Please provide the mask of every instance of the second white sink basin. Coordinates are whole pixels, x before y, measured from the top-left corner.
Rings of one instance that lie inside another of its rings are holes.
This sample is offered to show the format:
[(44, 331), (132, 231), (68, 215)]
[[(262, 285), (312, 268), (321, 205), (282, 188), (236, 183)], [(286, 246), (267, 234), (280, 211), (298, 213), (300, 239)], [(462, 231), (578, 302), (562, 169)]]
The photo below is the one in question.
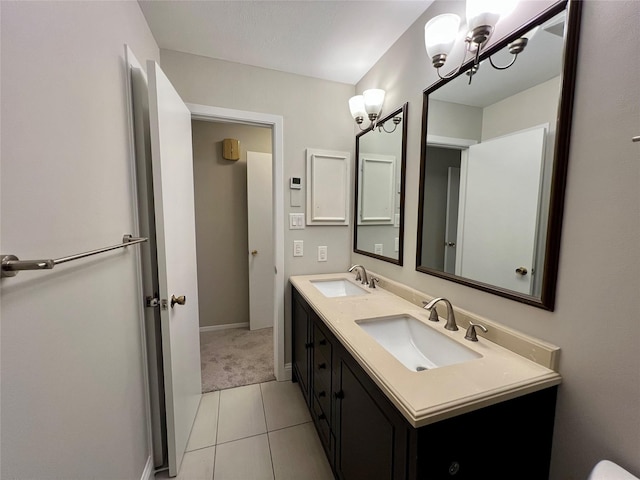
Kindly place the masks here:
[(362, 295), (369, 294), (366, 290), (345, 279), (337, 279), (333, 280), (319, 280), (311, 281), (311, 284), (327, 297), (340, 297)]
[(389, 317), (363, 320), (355, 322), (408, 369), (414, 371), (421, 371), (464, 362), (482, 357), (481, 355), (414, 318), (408, 315), (400, 315)]

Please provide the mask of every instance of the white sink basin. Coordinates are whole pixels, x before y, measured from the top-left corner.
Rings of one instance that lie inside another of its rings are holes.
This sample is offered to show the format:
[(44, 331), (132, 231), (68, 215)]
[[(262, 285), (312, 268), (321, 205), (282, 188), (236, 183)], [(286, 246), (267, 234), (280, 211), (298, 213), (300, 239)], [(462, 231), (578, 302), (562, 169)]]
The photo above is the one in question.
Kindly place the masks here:
[(363, 320), (355, 322), (408, 369), (414, 371), (421, 371), (464, 362), (482, 357), (481, 355), (414, 318), (408, 315), (399, 315), (397, 316)]
[(327, 297), (341, 297), (362, 295), (370, 293), (364, 289), (345, 279), (337, 279), (333, 280), (321, 280), (311, 281), (311, 284)]

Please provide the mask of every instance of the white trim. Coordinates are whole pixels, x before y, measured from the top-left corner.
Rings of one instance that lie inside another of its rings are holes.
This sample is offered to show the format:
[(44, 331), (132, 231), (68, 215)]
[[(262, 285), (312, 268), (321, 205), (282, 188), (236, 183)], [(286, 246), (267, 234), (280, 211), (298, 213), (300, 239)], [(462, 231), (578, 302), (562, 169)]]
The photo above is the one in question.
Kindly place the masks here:
[(187, 103), (187, 107), (191, 110), (193, 120), (216, 121), (222, 120), (227, 122), (249, 124), (272, 127), (273, 189), (273, 213), (274, 257), (275, 264), (274, 293), (274, 367), (276, 379), (281, 382), (286, 376), (285, 368), (284, 315), (284, 296), (286, 280), (284, 276), (284, 202), (283, 198), (284, 190), (284, 182), (283, 178), (284, 166), (283, 116)]
[(432, 146), (437, 147), (459, 149), (467, 148), (478, 143), (478, 141), (469, 139), (458, 138), (441, 136), (428, 134), (427, 137), (427, 146)]
[(201, 326), (199, 330), (200, 330), (201, 334), (203, 332), (217, 331), (230, 329), (241, 328), (249, 328), (249, 322), (244, 322), (242, 323), (238, 323), (218, 325), (208, 326)]
[[(140, 225), (137, 181), (134, 119), (133, 104), (133, 86), (131, 80), (131, 68), (137, 68), (146, 73), (128, 45), (124, 43), (126, 73), (125, 78), (127, 101), (127, 117), (129, 141), (129, 155), (131, 174), (131, 194), (133, 198), (132, 206), (133, 224), (131, 233), (135, 236), (139, 236)], [(147, 337), (146, 328), (146, 312), (142, 301), (138, 301), (138, 317), (141, 336), (142, 370), (143, 375), (147, 439), (149, 447), (149, 456), (143, 473), (142, 480), (153, 478), (153, 458), (154, 452), (153, 439), (150, 383), (148, 353), (146, 341)], [(144, 290), (142, 264), (142, 256), (139, 248), (133, 250), (135, 258), (137, 282), (138, 298), (144, 299)]]
[(154, 472), (153, 459), (151, 455), (150, 455), (147, 460), (146, 464), (141, 477), (141, 480), (153, 480), (154, 476)]
[(291, 381), (292, 377), (292, 363), (286, 363), (284, 369), (284, 378), (280, 381)]

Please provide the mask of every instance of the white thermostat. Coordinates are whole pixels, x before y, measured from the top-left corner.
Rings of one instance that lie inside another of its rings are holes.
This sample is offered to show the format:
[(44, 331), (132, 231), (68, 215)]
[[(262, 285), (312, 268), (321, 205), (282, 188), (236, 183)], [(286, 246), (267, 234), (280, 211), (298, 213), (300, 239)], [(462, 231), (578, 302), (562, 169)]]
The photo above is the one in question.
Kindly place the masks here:
[(290, 180), (290, 189), (300, 190), (301, 188), (301, 177), (291, 177)]

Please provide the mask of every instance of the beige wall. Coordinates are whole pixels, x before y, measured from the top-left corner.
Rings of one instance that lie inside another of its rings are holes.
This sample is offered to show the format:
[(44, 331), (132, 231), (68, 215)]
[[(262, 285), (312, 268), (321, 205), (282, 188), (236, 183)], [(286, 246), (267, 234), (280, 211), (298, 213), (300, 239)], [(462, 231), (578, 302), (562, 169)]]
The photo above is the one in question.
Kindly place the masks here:
[[(447, 10), (458, 9), (462, 14), (463, 2), (436, 2), (394, 45), (357, 86), (358, 91), (375, 86), (388, 89), (388, 100), (394, 105), (409, 100), (408, 171), (405, 241), (406, 251), (405, 264), (402, 268), (353, 254), (352, 261), (433, 295), (448, 297), (456, 305), (562, 347), (560, 371), (564, 379), (559, 391), (554, 439), (551, 479), (556, 480), (586, 479), (590, 469), (600, 459), (608, 457), (640, 475), (640, 350), (637, 345), (640, 334), (640, 252), (640, 188), (639, 145), (631, 143), (631, 137), (639, 133), (640, 90), (637, 81), (640, 76), (640, 58), (635, 37), (640, 19), (640, 1), (584, 1), (565, 211), (555, 312), (548, 312), (417, 272), (414, 268), (416, 237), (422, 91), (437, 79), (424, 51), (423, 28), (428, 18)], [(532, 12), (544, 6), (544, 2), (523, 2), (502, 28), (507, 29), (529, 16), (522, 9)], [(616, 74), (601, 62), (600, 58), (609, 58), (608, 65), (620, 66)], [(608, 32), (594, 36), (589, 32)]]
[[(140, 60), (159, 59), (159, 51), (136, 2), (0, 2), (2, 63), (1, 234), (2, 251), (24, 258), (57, 258), (120, 242), (124, 233), (135, 233), (128, 122), (123, 44), (128, 43)], [(21, 272), (17, 277), (1, 279), (1, 309), (2, 391), (1, 434), (2, 478), (140, 479), (149, 455), (144, 386), (137, 252), (135, 247), (60, 266), (48, 272)]]
[[(201, 327), (249, 322), (249, 310), (247, 216), (246, 151), (271, 153), (271, 129), (247, 125), (194, 121), (192, 126), (194, 161), (194, 183), (200, 324)], [(222, 142), (226, 137), (240, 140), (240, 161), (225, 160), (222, 156)]]
[[(163, 69), (185, 102), (278, 115), (284, 116), (284, 190), (283, 194), (285, 210), (284, 255), (284, 278), (298, 274), (344, 271), (349, 267), (352, 226), (308, 226), (303, 230), (288, 230), (288, 212), (305, 212), (305, 207), (290, 207), (289, 177), (300, 176), (305, 184), (306, 159), (305, 148), (317, 148), (350, 152), (353, 164), (355, 140), (353, 133), (353, 121), (348, 108), (348, 100), (354, 93), (354, 85), (349, 85), (172, 51), (161, 49), (161, 62)], [(285, 340), (286, 350), (285, 361), (290, 363), (290, 303), (288, 287), (285, 302)], [(293, 240), (304, 240), (304, 257), (293, 257)], [(317, 262), (317, 247), (323, 245), (328, 246), (328, 262)], [(302, 197), (306, 195), (306, 185), (303, 184)]]

